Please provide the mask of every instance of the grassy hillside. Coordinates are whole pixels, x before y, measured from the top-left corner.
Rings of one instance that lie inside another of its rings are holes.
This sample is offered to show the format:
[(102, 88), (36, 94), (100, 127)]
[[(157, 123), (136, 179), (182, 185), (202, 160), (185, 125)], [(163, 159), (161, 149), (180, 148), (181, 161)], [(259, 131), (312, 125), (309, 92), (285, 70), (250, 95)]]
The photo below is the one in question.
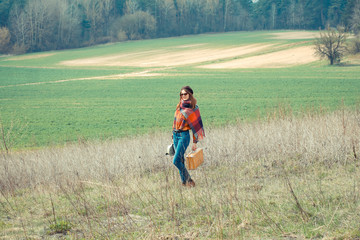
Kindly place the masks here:
[(172, 123), (173, 109), (177, 102), (179, 89), (184, 85), (191, 85), (195, 92), (206, 126), (221, 125), (228, 123), (234, 123), (239, 119), (248, 120), (266, 117), (267, 113), (280, 105), (287, 105), (295, 111), (311, 108), (336, 109), (343, 104), (350, 106), (356, 105), (359, 100), (360, 83), (358, 79), (360, 67), (356, 65), (341, 67), (330, 67), (325, 62), (313, 61), (306, 64), (277, 68), (261, 68), (209, 69), (202, 66), (236, 60), (303, 46), (311, 45), (311, 38), (302, 39), (301, 33), (296, 39), (274, 38), (276, 32), (236, 32), (224, 34), (212, 34), (174, 38), (127, 42), (81, 49), (4, 57), (0, 58), (0, 118), (9, 148), (31, 148), (52, 145), (57, 145), (82, 139), (103, 139), (148, 133), (155, 131), (169, 131)]
[(196, 170), (190, 172), (197, 185), (192, 189), (181, 186), (178, 170), (172, 165), (172, 159), (164, 154), (165, 148), (170, 141), (168, 134), (153, 134), (136, 138), (94, 143), (85, 142), (59, 149), (52, 148), (7, 155), (0, 168), (0, 238), (5, 239), (356, 239), (360, 238), (359, 225), (360, 196), (359, 191), (360, 183), (359, 160), (360, 138), (359, 111), (343, 111), (322, 115), (308, 113), (300, 118), (284, 114), (282, 110), (275, 113), (265, 122), (243, 123), (232, 126), (207, 130), (207, 136), (201, 144), (204, 149), (205, 163)]
[[(359, 158), (360, 141), (359, 80), (360, 66), (353, 60), (346, 59), (343, 66), (330, 66), (305, 55), (311, 54), (311, 32), (239, 32), (130, 42), (99, 46), (91, 48), (4, 57), (0, 57), (0, 121), (1, 125), (0, 172), (0, 239), (360, 239), (360, 185)], [(191, 85), (198, 100), (207, 136), (198, 146), (204, 148), (205, 163), (190, 173), (196, 184), (195, 189), (181, 186), (178, 170), (173, 166), (171, 157), (165, 155), (166, 146), (171, 142), (171, 129), (174, 107), (177, 103), (180, 89), (183, 85)]]

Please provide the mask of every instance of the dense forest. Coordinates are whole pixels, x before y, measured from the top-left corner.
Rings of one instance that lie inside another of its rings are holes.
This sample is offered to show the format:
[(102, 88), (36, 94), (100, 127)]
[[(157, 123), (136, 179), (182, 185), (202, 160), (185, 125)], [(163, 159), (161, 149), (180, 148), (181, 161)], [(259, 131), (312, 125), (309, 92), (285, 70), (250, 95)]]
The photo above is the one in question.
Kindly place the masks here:
[(358, 31), (360, 23), (360, 0), (209, 0), (0, 0), (0, 53), (20, 53), (80, 47), (103, 43), (130, 40), (165, 37), (214, 32), (290, 29), (312, 30), (323, 29), (328, 26), (334, 27), (341, 25), (350, 31)]

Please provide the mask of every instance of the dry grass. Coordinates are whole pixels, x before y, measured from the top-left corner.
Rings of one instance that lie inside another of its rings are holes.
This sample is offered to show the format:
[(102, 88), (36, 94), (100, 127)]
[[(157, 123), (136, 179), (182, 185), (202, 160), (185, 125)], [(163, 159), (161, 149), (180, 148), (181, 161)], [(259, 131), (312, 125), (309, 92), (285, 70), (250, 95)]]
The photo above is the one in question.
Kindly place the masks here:
[(360, 172), (359, 168), (360, 146), (360, 111), (345, 111), (323, 114), (307, 113), (300, 117), (289, 116), (280, 111), (265, 120), (252, 123), (240, 123), (235, 126), (227, 126), (220, 129), (207, 129), (207, 137), (201, 144), (205, 151), (205, 164), (191, 173), (198, 186), (191, 189), (182, 187), (178, 173), (172, 163), (172, 159), (164, 154), (165, 149), (172, 139), (168, 132), (128, 139), (95, 143), (82, 142), (62, 148), (45, 149), (31, 152), (2, 154), (0, 162), (0, 239), (52, 239), (56, 238), (79, 239), (300, 239), (309, 238), (332, 239), (360, 239), (360, 197)]

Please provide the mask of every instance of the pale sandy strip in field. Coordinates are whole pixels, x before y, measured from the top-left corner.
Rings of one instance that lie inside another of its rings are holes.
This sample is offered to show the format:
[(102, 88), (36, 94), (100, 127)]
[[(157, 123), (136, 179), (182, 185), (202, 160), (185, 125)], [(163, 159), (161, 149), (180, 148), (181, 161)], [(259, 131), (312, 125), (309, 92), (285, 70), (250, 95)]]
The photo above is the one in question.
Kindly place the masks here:
[(129, 78), (134, 77), (151, 77), (160, 76), (164, 76), (167, 74), (159, 73), (153, 73), (152, 74), (150, 70), (144, 70), (146, 71), (128, 73), (126, 74), (122, 74), (110, 75), (93, 77), (83, 78), (67, 79), (54, 81), (44, 82), (29, 83), (21, 84), (10, 85), (4, 86), (0, 86), (0, 88), (12, 87), (25, 86), (35, 85), (46, 84), (60, 83), (74, 81), (93, 80), (112, 80)]
[(21, 56), (12, 57), (6, 60), (9, 61), (13, 61), (24, 60), (37, 59), (46, 57), (51, 56), (56, 54), (54, 53), (48, 53), (44, 54), (37, 54), (33, 55)]
[(224, 69), (247, 68), (277, 68), (286, 67), (303, 64), (318, 60), (314, 55), (314, 50), (312, 46), (302, 46), (304, 47), (299, 47), (270, 53), (251, 57), (224, 62), (220, 63), (212, 64), (201, 66), (201, 68), (216, 69)]
[(263, 45), (253, 44), (251, 45), (245, 46), (226, 49), (211, 49), (213, 48), (194, 50), (190, 50), (177, 53), (177, 52), (155, 56), (151, 60), (153, 61), (148, 62), (138, 63), (143, 65), (143, 67), (148, 66), (154, 67), (157, 66), (173, 66), (193, 64), (202, 63), (202, 62), (211, 61), (239, 56), (258, 51), (259, 51), (272, 45)]
[(80, 59), (62, 62), (59, 64), (71, 66), (122, 66), (145, 67), (166, 67), (184, 65), (200, 63), (208, 61), (212, 61), (220, 59), (224, 59), (243, 55), (262, 50), (271, 46), (270, 44), (265, 45), (263, 44), (253, 44), (245, 46), (221, 49), (213, 48), (191, 49), (181, 50), (175, 51), (171, 49), (161, 49), (152, 51), (148, 51), (131, 54), (124, 54), (84, 59)]
[(317, 37), (319, 37), (319, 33), (303, 31), (294, 31), (292, 32), (272, 33), (273, 37), (270, 38), (274, 39), (313, 39)]
[(197, 47), (205, 45), (205, 43), (201, 43), (199, 44), (194, 44), (182, 45), (175, 47), (178, 48), (186, 48)]
[(60, 65), (73, 66), (104, 66), (106, 65), (101, 63), (106, 63), (110, 65), (115, 62), (124, 61), (124, 62), (131, 61), (129, 62), (134, 61), (140, 59), (146, 58), (150, 56), (159, 54), (163, 53), (163, 50), (149, 50), (151, 51), (136, 52), (124, 54), (120, 54), (107, 56), (96, 57), (90, 58), (79, 59), (64, 61), (60, 62)]

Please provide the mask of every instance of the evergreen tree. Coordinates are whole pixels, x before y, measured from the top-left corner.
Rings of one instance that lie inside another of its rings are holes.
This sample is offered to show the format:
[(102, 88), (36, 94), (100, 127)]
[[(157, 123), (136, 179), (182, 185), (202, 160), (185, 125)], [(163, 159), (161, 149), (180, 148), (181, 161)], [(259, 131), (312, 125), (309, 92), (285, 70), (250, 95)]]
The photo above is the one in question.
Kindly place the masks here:
[(344, 25), (345, 23), (343, 17), (342, 17), (345, 11), (346, 5), (347, 5), (347, 1), (345, 0), (331, 0), (329, 5), (328, 8), (328, 24), (333, 27), (335, 27), (338, 25)]

